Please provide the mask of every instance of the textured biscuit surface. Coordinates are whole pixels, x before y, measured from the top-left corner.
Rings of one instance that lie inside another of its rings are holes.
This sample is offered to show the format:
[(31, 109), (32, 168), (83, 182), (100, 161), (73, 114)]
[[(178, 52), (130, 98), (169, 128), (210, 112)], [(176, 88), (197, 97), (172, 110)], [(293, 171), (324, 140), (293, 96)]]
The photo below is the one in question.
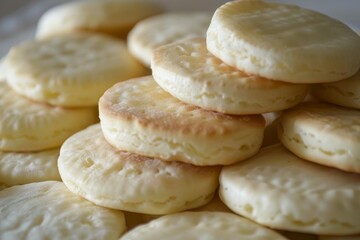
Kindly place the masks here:
[(212, 13), (204, 12), (190, 12), (186, 13), (176, 12), (167, 13), (146, 19), (138, 23), (130, 32), (128, 38), (128, 45), (131, 53), (146, 66), (150, 66), (150, 64), (154, 49), (162, 45), (168, 44), (173, 42), (195, 37), (205, 37), (207, 29), (210, 23)]
[(188, 164), (176, 162), (167, 162), (156, 159), (145, 157), (135, 154), (118, 150), (107, 143), (102, 134), (100, 125), (95, 125), (70, 137), (62, 146), (58, 163), (60, 174), (66, 186), (73, 192), (84, 197), (98, 205), (127, 211), (150, 214), (165, 214), (198, 207), (204, 205), (210, 201), (218, 185), (219, 167), (198, 167)]
[(311, 92), (315, 97), (327, 102), (335, 104), (346, 107), (360, 109), (360, 71), (353, 76), (347, 79), (332, 83), (314, 85)]
[(306, 103), (284, 112), (280, 119), (279, 130), (279, 139), (289, 150), (298, 156), (307, 160), (328, 166), (335, 167), (347, 171), (360, 173), (360, 151), (359, 147), (360, 141), (360, 112), (356, 110), (339, 107), (334, 105), (318, 103)]
[(144, 70), (142, 66), (128, 53), (125, 42), (107, 36), (81, 33), (54, 37), (43, 40), (28, 41), (12, 48), (7, 56), (6, 55), (4, 66), (8, 83), (17, 92), (31, 99), (55, 105), (72, 107), (87, 106), (96, 106), (99, 98), (107, 88), (120, 81), (136, 76), (142, 75)]
[(80, 108), (66, 109), (58, 107), (52, 107), (48, 105), (31, 101), (26, 98), (18, 95), (9, 88), (5, 82), (0, 82), (0, 150), (5, 151), (36, 151), (58, 147), (62, 144), (64, 140), (76, 132), (94, 123), (98, 120), (96, 108)]
[(122, 212), (103, 208), (95, 205), (84, 199), (71, 193), (62, 182), (48, 181), (47, 182), (33, 183), (20, 186), (16, 186), (0, 191), (0, 211), (1, 215), (0, 234), (0, 238), (5, 240), (9, 239), (52, 239), (56, 240), (69, 239), (106, 239), (113, 240), (118, 239), (121, 233), (125, 231), (125, 225), (124, 216)]
[(99, 111), (102, 129), (108, 142), (117, 148), (147, 156), (158, 157), (164, 160), (185, 162), (197, 165), (227, 165), (251, 156), (257, 152), (262, 142), (264, 126), (264, 121), (261, 115), (239, 116), (227, 115), (202, 109), (195, 106), (189, 105), (181, 102), (160, 88), (151, 77), (145, 77), (131, 80), (114, 85), (102, 96), (99, 102)]
[(205, 39), (197, 38), (160, 47), (154, 51), (153, 61), (151, 65), (155, 81), (167, 92), (184, 102), (198, 106), (207, 109), (230, 114), (256, 114), (281, 110), (292, 107), (303, 100), (307, 94), (308, 86), (301, 84), (296, 84), (273, 81), (253, 75), (248, 75), (245, 73), (227, 65), (209, 52), (206, 47)]
[(130, 29), (139, 21), (145, 18), (162, 12), (161, 7), (156, 3), (147, 1), (125, 0), (103, 0), (101, 1), (91, 0), (89, 1), (77, 1), (57, 6), (49, 10), (43, 15), (39, 21), (37, 32), (37, 38), (43, 38), (55, 35), (76, 32), (98, 32), (111, 35), (118, 37), (125, 37)]
[(333, 168), (329, 168), (300, 159), (280, 145), (274, 145), (263, 149), (255, 156), (247, 161), (224, 167), (220, 175), (220, 197), (229, 208), (237, 213), (263, 225), (278, 229), (315, 234), (339, 235), (356, 234), (360, 233), (360, 207), (358, 203), (360, 198), (360, 175), (341, 171)]
[(295, 6), (268, 2), (248, 0), (244, 1), (231, 1), (217, 9), (213, 17), (207, 33), (207, 46), (210, 51), (226, 63), (248, 73), (259, 75), (271, 79), (297, 83), (312, 83), (331, 82), (347, 78), (356, 73), (360, 67), (360, 36), (343, 23), (322, 14)]
[(218, 212), (185, 212), (181, 213), (173, 214), (161, 217), (146, 224), (138, 227), (130, 231), (121, 237), (121, 240), (129, 240), (142, 239), (146, 240), (165, 239), (177, 240), (184, 239), (194, 240), (201, 239), (214, 240), (218, 239), (231, 240), (239, 239), (246, 240), (285, 240), (286, 238), (275, 232), (234, 214)]
[(54, 180), (61, 181), (57, 166), (57, 161), (59, 153), (59, 149), (46, 150), (48, 151), (32, 152), (21, 153), (13, 152), (0, 152), (0, 183), (8, 187), (15, 185), (21, 184), (25, 184), (35, 182)]

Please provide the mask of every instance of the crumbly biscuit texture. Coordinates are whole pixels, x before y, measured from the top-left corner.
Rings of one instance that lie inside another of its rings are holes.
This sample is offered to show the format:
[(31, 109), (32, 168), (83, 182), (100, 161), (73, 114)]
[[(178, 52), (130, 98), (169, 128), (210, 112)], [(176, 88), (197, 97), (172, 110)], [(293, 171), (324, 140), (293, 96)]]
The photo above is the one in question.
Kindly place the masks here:
[(48, 182), (34, 183), (8, 188), (0, 191), (0, 210), (1, 214), (0, 235), (0, 239), (52, 239), (56, 240), (69, 239), (105, 239), (114, 240), (119, 239), (120, 235), (124, 232), (126, 227), (123, 212), (107, 209), (97, 206), (82, 198), (71, 193), (63, 183), (54, 181), (46, 181)]
[(299, 158), (280, 145), (274, 145), (263, 149), (255, 156), (247, 161), (224, 167), (220, 176), (220, 197), (231, 210), (260, 224), (277, 229), (321, 235), (347, 235), (360, 233), (359, 199), (360, 195), (360, 175), (346, 172), (312, 163)]
[(27, 152), (23, 153), (13, 152), (0, 152), (0, 183), (8, 187), (15, 185), (24, 184), (35, 182), (47, 181), (52, 180), (61, 181), (57, 166), (57, 161), (59, 153), (59, 149), (52, 149), (44, 151), (36, 152)]
[(328, 166), (335, 167), (347, 171), (360, 173), (360, 151), (359, 147), (360, 141), (360, 112), (356, 110), (323, 103), (309, 103), (303, 104), (284, 112), (280, 119), (279, 129), (279, 139), (290, 151), (302, 158), (311, 161)]
[(38, 151), (58, 147), (70, 136), (76, 132), (98, 121), (97, 112), (97, 108), (78, 108), (66, 109), (59, 107), (53, 107), (42, 103), (34, 102), (18, 95), (8, 87), (7, 82), (0, 82), (0, 150), (5, 151), (14, 151), (18, 152), (29, 151)]
[(101, 1), (92, 0), (88, 1), (75, 1), (70, 3), (66, 3), (55, 7), (49, 10), (40, 18), (36, 34), (37, 38), (46, 38), (51, 36), (79, 32), (93, 32), (102, 33), (118, 37), (125, 38), (130, 29), (139, 21), (147, 17), (161, 13), (162, 9), (160, 5), (153, 2), (137, 0), (103, 0)]
[(262, 76), (271, 79), (296, 83), (319, 83), (332, 82), (347, 78), (355, 74), (360, 69), (360, 36), (343, 23), (322, 14), (292, 5), (246, 0), (244, 1), (231, 1), (217, 9), (213, 17), (207, 33), (207, 46), (210, 51), (226, 63), (248, 73)]
[(134, 79), (114, 85), (101, 98), (99, 102), (99, 111), (102, 129), (108, 142), (117, 148), (147, 156), (158, 157), (164, 160), (185, 162), (197, 165), (227, 165), (248, 158), (257, 152), (262, 142), (264, 126), (264, 121), (261, 115), (238, 116), (221, 114), (217, 112), (208, 111), (201, 108), (183, 103), (160, 88), (151, 76), (138, 79)]
[(321, 100), (341, 106), (358, 109), (360, 109), (360, 71), (353, 76), (347, 79), (336, 82), (324, 84), (317, 84), (312, 87), (312, 95)]
[(142, 239), (146, 240), (165, 239), (177, 240), (184, 239), (194, 240), (199, 239), (215, 240), (217, 239), (232, 240), (236, 239), (249, 240), (283, 240), (287, 239), (274, 231), (261, 226), (234, 214), (218, 212), (184, 212), (161, 217), (149, 223), (138, 227), (127, 233), (121, 237), (121, 240), (129, 240)]
[(68, 107), (96, 106), (100, 97), (107, 88), (120, 81), (144, 74), (144, 69), (128, 52), (124, 41), (101, 35), (79, 33), (75, 34), (54, 37), (42, 40), (38, 40), (28, 41), (12, 48), (6, 57), (4, 65), (8, 83), (15, 91), (31, 99), (54, 105)]
[(128, 36), (128, 45), (131, 53), (146, 66), (150, 66), (153, 50), (160, 46), (182, 40), (195, 37), (205, 37), (209, 25), (213, 14), (208, 12), (170, 12), (146, 19), (138, 23), (130, 32)]
[(200, 167), (178, 162), (167, 162), (157, 159), (144, 157), (136, 154), (118, 150), (107, 143), (102, 134), (100, 125), (95, 125), (70, 137), (62, 146), (58, 163), (60, 175), (68, 188), (74, 193), (82, 196), (98, 205), (127, 211), (157, 215), (170, 213), (198, 207), (206, 204), (211, 200), (218, 185), (219, 167)]

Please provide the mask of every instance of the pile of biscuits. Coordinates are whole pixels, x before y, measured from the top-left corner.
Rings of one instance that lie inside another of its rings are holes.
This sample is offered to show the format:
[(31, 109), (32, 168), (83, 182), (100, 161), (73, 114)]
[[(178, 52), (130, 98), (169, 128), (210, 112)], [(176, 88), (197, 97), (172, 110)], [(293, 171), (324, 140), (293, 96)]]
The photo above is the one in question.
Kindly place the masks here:
[(360, 36), (344, 24), (325, 15), (295, 6), (255, 0), (240, 0), (226, 3), (213, 13), (163, 13), (159, 5), (147, 1), (113, 0), (91, 0), (64, 4), (48, 11), (39, 21), (37, 39), (13, 47), (5, 58), (3, 66), (6, 82), (0, 82), (0, 183), (6, 188), (0, 191), (0, 239), (7, 239), (187, 239), (320, 239), (360, 239), (360, 136)]

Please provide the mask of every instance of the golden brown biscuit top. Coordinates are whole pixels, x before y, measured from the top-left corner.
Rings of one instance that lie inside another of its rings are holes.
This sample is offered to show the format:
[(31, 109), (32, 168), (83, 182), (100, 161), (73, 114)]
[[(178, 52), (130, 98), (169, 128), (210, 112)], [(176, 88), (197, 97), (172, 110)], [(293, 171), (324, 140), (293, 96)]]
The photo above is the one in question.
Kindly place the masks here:
[(99, 105), (100, 112), (115, 119), (120, 118), (126, 121), (131, 121), (144, 127), (160, 129), (166, 130), (170, 132), (181, 132), (185, 134), (199, 134), (208, 136), (228, 134), (240, 128), (246, 128), (250, 127), (255, 128), (263, 128), (265, 123), (262, 115), (250, 115), (242, 116), (226, 115), (221, 113), (205, 110), (198, 107), (186, 104), (173, 97), (158, 86), (152, 77), (148, 76), (119, 83), (107, 90), (100, 100)]

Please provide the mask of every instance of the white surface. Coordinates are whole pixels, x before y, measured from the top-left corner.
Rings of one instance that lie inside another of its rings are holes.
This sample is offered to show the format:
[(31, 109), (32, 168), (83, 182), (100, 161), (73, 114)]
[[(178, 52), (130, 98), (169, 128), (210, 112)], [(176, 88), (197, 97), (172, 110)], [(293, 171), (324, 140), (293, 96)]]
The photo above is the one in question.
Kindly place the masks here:
[[(43, 12), (44, 12), (51, 7), (68, 1), (70, 0), (0, 0), (0, 57), (5, 55), (10, 47), (26, 39), (33, 38), (33, 35), (37, 21)], [(316, 10), (339, 19), (350, 25), (360, 31), (360, 0), (282, 0), (270, 0), (268, 1), (281, 2), (286, 2), (299, 5), (308, 8)], [(214, 10), (219, 6), (228, 1), (225, 0), (199, 0), (195, 1), (191, 0), (184, 0), (180, 1), (172, 0), (157, 0), (155, 1), (160, 2), (169, 10)]]

